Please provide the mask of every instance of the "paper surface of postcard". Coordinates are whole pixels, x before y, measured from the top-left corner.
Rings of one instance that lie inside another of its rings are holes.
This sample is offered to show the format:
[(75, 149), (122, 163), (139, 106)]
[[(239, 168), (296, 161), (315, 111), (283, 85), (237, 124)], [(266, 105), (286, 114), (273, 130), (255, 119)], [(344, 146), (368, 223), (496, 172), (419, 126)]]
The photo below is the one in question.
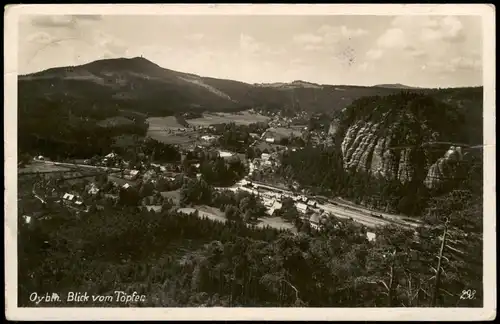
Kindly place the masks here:
[(489, 5), (113, 5), (11, 5), (5, 10), (5, 155), (6, 312), (9, 319), (228, 320), (487, 320), (496, 317), (495, 162), (495, 8)]

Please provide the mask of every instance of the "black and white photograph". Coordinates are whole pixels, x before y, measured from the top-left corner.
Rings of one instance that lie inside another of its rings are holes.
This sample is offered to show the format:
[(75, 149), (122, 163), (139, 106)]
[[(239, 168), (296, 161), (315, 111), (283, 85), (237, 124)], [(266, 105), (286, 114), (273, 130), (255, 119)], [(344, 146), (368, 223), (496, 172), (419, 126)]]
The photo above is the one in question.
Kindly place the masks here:
[(5, 9), (4, 130), (5, 171), (6, 309), (8, 319), (47, 319), (338, 320), (493, 320), (496, 316), (495, 5), (314, 5), (145, 5), (10, 5)]

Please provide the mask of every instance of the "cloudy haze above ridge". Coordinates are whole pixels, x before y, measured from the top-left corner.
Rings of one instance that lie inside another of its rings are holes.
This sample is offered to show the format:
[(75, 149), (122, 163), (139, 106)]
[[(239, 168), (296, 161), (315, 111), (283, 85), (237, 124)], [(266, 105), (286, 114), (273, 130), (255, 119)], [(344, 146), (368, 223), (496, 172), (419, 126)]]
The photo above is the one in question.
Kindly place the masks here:
[(96, 15), (78, 16), (40, 16), (22, 16), (19, 23), (19, 74), (26, 74), (54, 67), (84, 64), (98, 59), (142, 56), (165, 68), (205, 76), (237, 80), (250, 83), (285, 82), (300, 80), (324, 84), (368, 85), (394, 83), (425, 87), (477, 86), (482, 84), (482, 41), (481, 20), (479, 16), (234, 16), (100, 16)]

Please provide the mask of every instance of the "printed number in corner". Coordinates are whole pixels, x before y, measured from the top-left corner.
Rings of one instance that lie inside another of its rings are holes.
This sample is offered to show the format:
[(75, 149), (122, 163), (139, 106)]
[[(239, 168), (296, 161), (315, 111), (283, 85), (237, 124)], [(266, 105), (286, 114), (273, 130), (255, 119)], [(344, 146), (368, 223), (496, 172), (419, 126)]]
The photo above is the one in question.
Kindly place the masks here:
[(463, 300), (470, 300), (475, 299), (476, 290), (463, 290), (460, 296), (460, 299)]

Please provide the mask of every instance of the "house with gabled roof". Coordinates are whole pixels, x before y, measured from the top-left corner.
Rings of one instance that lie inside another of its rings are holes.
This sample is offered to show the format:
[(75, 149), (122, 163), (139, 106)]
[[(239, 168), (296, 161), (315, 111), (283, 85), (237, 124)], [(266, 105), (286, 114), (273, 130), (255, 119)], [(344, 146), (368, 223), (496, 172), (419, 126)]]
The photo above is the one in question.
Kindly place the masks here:
[(308, 208), (309, 207), (305, 204), (300, 202), (296, 202), (298, 203), (295, 203), (295, 205), (298, 211), (302, 213), (306, 213)]
[(123, 177), (129, 180), (133, 180), (138, 176), (139, 172), (139, 170), (130, 170), (127, 175), (126, 175)]
[(267, 209), (266, 213), (271, 216), (273, 215), (275, 211), (281, 209), (282, 205), (280, 202), (276, 201), (275, 201), (271, 207)]
[(63, 196), (63, 200), (70, 201), (74, 201), (72, 200), (76, 197), (74, 195), (69, 193), (65, 193)]

